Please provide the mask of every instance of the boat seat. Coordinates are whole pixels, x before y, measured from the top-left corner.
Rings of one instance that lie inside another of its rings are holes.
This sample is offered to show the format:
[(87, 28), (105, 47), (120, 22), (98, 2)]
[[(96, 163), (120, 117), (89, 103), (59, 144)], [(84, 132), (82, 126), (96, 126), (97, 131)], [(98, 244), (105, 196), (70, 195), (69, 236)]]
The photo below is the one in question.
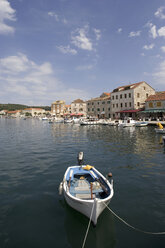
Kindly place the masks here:
[[(90, 189), (85, 189), (77, 190), (73, 188), (71, 188), (70, 191), (71, 194), (90, 194), (91, 190), (90, 192)], [(93, 188), (92, 193), (95, 194), (103, 192), (103, 189), (102, 188), (98, 189), (94, 189)]]

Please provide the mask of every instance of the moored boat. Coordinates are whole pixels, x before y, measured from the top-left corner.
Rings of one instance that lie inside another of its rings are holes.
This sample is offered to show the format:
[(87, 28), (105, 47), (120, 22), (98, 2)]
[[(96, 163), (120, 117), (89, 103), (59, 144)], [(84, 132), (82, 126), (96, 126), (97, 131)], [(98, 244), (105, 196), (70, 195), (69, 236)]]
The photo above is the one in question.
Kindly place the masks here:
[(131, 118), (127, 118), (125, 119), (117, 125), (120, 127), (128, 127), (135, 126), (136, 121)]
[(155, 128), (156, 133), (161, 133), (159, 134), (165, 133), (165, 127), (164, 129), (162, 125), (159, 121), (158, 124), (157, 122), (158, 128)]
[(100, 215), (109, 203), (114, 194), (113, 187), (113, 180), (111, 183), (96, 169), (92, 166), (86, 165), (79, 165), (73, 166), (68, 167), (64, 175), (64, 178), (60, 185), (59, 190), (62, 194), (62, 190), (66, 201), (68, 205), (80, 212), (92, 220), (93, 224), (95, 225), (97, 224), (97, 220)]
[(140, 122), (136, 122), (135, 125), (137, 127), (143, 127), (148, 125), (148, 122), (142, 121), (138, 121)]

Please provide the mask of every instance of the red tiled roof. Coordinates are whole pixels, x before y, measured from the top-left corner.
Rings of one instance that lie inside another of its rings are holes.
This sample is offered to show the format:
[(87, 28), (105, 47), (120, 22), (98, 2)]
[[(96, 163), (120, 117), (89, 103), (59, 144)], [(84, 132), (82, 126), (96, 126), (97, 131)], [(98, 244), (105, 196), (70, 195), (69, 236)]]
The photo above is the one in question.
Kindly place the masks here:
[(133, 89), (140, 85), (141, 84), (146, 82), (143, 81), (141, 82), (140, 82), (132, 84), (121, 86), (113, 90), (113, 92), (121, 91), (131, 88), (129, 89)]
[(158, 92), (154, 95), (150, 95), (146, 100), (146, 102), (151, 101), (158, 101), (165, 100), (165, 91), (161, 91), (163, 92)]
[(80, 99), (77, 99), (72, 102), (73, 103), (84, 103), (84, 101)]
[(7, 111), (8, 114), (15, 114), (21, 112), (21, 110), (17, 110), (13, 111)]

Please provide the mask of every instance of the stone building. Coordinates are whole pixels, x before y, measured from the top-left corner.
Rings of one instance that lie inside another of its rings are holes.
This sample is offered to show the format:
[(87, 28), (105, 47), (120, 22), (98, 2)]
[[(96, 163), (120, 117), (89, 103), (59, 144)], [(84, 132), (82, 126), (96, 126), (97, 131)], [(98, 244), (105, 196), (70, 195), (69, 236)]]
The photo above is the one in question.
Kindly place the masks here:
[(132, 84), (118, 87), (119, 88), (114, 89), (112, 93), (111, 94), (111, 117), (114, 118), (121, 118), (128, 117), (137, 118), (137, 113), (143, 109), (144, 109), (146, 99), (151, 95), (155, 94), (155, 90), (148, 84), (146, 82), (142, 81), (142, 82)]
[(145, 106), (145, 110), (143, 112), (144, 116), (147, 117), (152, 120), (165, 120), (165, 91), (161, 92), (156, 92), (156, 94), (152, 95), (151, 95), (146, 99)]
[(64, 116), (70, 116), (71, 112), (71, 105), (65, 105), (65, 111)]
[(59, 117), (63, 117), (65, 112), (65, 101), (61, 100), (58, 100), (54, 102), (51, 104), (51, 114), (54, 116)]
[(110, 93), (103, 93), (100, 97), (94, 98), (91, 99), (86, 102), (87, 104), (87, 116), (102, 118), (110, 118), (111, 107), (111, 100)]
[(84, 101), (80, 99), (78, 99), (74, 100), (71, 104), (71, 115), (80, 116), (86, 116), (86, 102), (84, 102)]

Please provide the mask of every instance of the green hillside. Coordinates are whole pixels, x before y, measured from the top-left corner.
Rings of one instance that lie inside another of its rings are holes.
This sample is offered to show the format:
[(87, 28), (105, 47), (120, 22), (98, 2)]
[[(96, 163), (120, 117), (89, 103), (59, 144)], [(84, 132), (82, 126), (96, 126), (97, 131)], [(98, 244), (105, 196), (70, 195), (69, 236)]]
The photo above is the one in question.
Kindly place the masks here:
[(31, 107), (36, 108), (42, 108), (46, 110), (47, 111), (51, 110), (51, 107), (47, 106), (30, 106), (18, 104), (0, 104), (0, 111), (3, 110), (13, 111), (16, 110), (22, 110), (26, 108), (33, 108)]

